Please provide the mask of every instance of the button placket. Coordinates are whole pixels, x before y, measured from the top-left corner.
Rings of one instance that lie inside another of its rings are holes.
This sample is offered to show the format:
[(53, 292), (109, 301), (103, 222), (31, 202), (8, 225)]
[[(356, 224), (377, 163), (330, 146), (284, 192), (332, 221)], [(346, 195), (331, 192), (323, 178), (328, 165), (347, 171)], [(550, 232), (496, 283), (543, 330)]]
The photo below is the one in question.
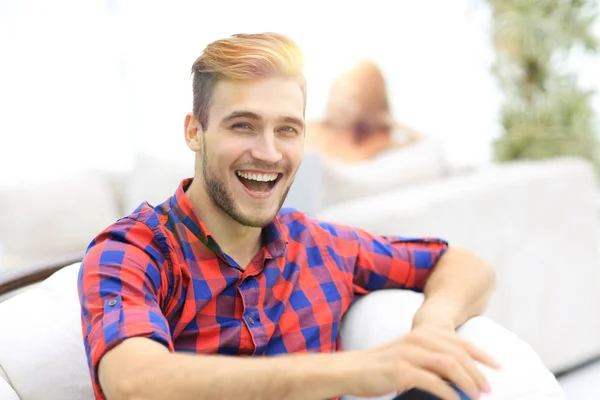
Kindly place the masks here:
[(248, 288), (251, 277), (247, 277), (239, 284), (238, 289), (240, 296), (242, 300), (243, 307), (242, 318), (250, 330), (252, 336), (252, 332), (251, 325), (254, 325), (255, 321), (250, 315), (248, 310), (253, 309), (255, 305), (253, 304), (252, 300), (252, 296), (248, 295), (251, 288)]
[(244, 304), (243, 317), (244, 321), (249, 330), (256, 348), (265, 347), (267, 338), (266, 329), (261, 323), (258, 312), (259, 307), (258, 302), (260, 289), (255, 276), (248, 276), (239, 286), (239, 290)]
[(254, 292), (255, 288), (251, 287), (252, 283), (256, 281), (253, 276), (248, 276), (250, 277), (245, 278), (241, 285), (241, 293), (243, 298), (244, 308), (244, 317), (246, 321), (250, 328), (256, 324), (256, 321), (252, 314), (251, 310), (255, 310), (257, 307), (256, 300), (256, 296), (254, 296)]

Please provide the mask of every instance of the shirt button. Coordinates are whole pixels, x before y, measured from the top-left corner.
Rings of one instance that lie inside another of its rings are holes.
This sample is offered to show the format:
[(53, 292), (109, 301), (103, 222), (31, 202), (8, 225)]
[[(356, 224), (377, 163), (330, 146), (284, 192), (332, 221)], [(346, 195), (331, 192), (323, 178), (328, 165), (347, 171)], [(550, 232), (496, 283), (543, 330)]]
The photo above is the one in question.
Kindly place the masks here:
[(254, 325), (255, 321), (254, 320), (250, 315), (247, 319), (250, 324), (250, 325)]
[(115, 299), (113, 299), (109, 301), (108, 305), (111, 307), (115, 306), (117, 304), (117, 300)]

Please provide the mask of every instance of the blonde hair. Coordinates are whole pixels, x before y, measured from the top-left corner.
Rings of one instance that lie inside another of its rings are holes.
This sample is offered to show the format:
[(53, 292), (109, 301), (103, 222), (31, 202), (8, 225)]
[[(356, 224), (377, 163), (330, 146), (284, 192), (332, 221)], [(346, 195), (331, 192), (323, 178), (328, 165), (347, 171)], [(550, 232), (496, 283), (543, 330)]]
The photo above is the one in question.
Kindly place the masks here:
[(298, 45), (289, 38), (283, 35), (275, 33), (264, 33), (260, 34), (237, 34), (225, 39), (216, 41), (208, 45), (194, 63), (192, 67), (193, 83), (193, 113), (200, 123), (203, 131), (207, 130), (209, 109), (214, 89), (217, 83), (222, 80), (243, 81), (253, 80), (275, 76), (298, 78), (306, 103), (306, 83), (303, 75), (304, 57)]

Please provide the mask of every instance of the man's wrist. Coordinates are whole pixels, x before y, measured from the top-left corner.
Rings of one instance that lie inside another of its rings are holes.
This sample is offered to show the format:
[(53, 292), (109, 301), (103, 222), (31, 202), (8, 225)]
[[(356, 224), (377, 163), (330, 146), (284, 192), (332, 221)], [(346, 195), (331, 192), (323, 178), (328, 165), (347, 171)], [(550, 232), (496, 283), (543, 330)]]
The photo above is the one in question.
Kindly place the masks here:
[(318, 391), (322, 398), (327, 398), (336, 397), (343, 394), (349, 394), (356, 390), (356, 386), (361, 375), (360, 357), (358, 351), (345, 351), (329, 354), (316, 354), (306, 357), (302, 355), (292, 355), (285, 359), (291, 364), (287, 367), (296, 370), (296, 376), (301, 376), (305, 378), (297, 380), (297, 383), (301, 385), (309, 385), (322, 389)]
[(460, 307), (456, 306), (450, 301), (442, 299), (426, 299), (424, 302), (414, 315), (412, 329), (422, 325), (431, 325), (450, 330), (455, 330), (459, 324), (461, 319), (460, 312)]
[(337, 382), (340, 390), (340, 394), (351, 394), (356, 392), (360, 379), (364, 374), (362, 370), (360, 351), (343, 351), (334, 354), (331, 361), (331, 371), (328, 373), (333, 373), (332, 379)]

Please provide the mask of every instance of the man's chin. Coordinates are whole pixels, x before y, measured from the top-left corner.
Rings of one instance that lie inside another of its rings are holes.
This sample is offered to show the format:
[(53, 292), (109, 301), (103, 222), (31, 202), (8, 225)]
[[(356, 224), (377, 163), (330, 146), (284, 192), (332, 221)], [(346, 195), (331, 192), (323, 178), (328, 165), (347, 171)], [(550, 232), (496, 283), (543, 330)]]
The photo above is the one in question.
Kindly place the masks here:
[(277, 215), (279, 211), (280, 207), (274, 207), (269, 210), (257, 210), (247, 209), (242, 212), (240, 216), (243, 221), (243, 225), (255, 227), (264, 227), (273, 221)]
[(269, 218), (262, 218), (255, 215), (249, 216), (244, 215), (239, 217), (235, 219), (242, 225), (249, 227), (259, 228), (263, 228), (269, 224), (273, 221), (276, 215), (276, 214)]
[[(289, 187), (282, 193), (279, 186), (268, 198), (262, 199), (251, 198), (246, 192), (238, 198), (235, 205), (236, 215), (234, 219), (244, 226), (259, 227), (264, 227), (273, 221), (279, 212), (287, 195)], [(280, 181), (279, 185), (283, 184)]]

